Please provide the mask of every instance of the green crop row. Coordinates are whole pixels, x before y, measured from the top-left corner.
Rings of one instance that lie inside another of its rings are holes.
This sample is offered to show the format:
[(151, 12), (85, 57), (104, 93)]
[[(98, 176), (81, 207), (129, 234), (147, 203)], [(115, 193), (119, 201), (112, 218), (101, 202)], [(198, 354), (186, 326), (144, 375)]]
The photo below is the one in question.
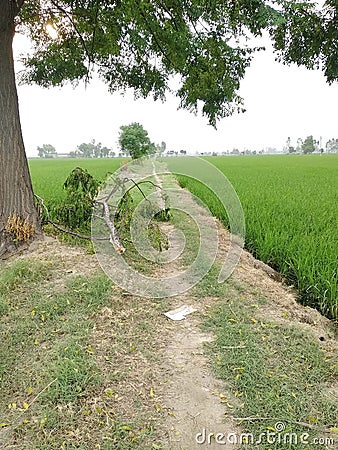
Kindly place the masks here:
[[(295, 156), (281, 155), (279, 156), (215, 157), (205, 158), (220, 170), (229, 179), (241, 200), (246, 222), (246, 248), (258, 258), (269, 264), (285, 276), (288, 281), (298, 289), (301, 302), (316, 308), (328, 317), (338, 319), (338, 297), (337, 278), (338, 256), (338, 155), (323, 155)], [(187, 188), (207, 204), (212, 213), (227, 225), (227, 218), (223, 207), (217, 199), (205, 186), (190, 178), (180, 176), (179, 180), (182, 186)]]

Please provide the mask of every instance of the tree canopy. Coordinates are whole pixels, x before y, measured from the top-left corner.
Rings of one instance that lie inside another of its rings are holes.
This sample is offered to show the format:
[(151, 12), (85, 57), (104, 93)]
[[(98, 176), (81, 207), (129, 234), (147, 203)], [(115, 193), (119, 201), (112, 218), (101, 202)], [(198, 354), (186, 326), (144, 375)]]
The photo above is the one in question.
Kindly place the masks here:
[(338, 153), (338, 139), (336, 138), (331, 138), (326, 144), (326, 148), (327, 152), (332, 153)]
[(155, 144), (151, 142), (147, 131), (138, 123), (133, 122), (129, 125), (120, 127), (119, 143), (121, 148), (122, 152), (130, 156), (135, 159), (155, 153), (156, 149)]
[(42, 158), (44, 157), (46, 158), (55, 156), (56, 152), (56, 150), (54, 146), (50, 144), (43, 144), (42, 147), (37, 147), (38, 152), (38, 156)]
[(146, 97), (151, 92), (155, 99), (163, 99), (174, 75), (179, 74), (181, 83), (176, 91), (181, 107), (197, 112), (200, 107), (213, 126), (219, 118), (230, 115), (235, 111), (243, 111), (243, 103), (238, 93), (240, 83), (257, 47), (251, 45), (250, 38), (260, 36), (265, 29), (271, 36), (280, 60), (287, 63), (295, 62), (312, 68), (322, 66), (329, 83), (338, 79), (337, 43), (338, 39), (337, 0), (326, 0), (324, 9), (318, 10), (310, 0), (227, 0), (164, 0), (160, 2), (153, 0), (98, 1), (94, 0), (25, 0), (18, 16), (19, 28), (28, 33), (34, 44), (34, 52), (23, 59), (28, 70), (22, 75), (22, 81), (38, 83), (43, 86), (61, 85), (67, 81), (76, 83), (83, 79), (87, 81), (96, 73), (108, 84), (110, 90), (133, 88), (137, 96)]
[(307, 136), (304, 141), (301, 148), (302, 148), (303, 153), (307, 154), (308, 153), (313, 153), (315, 150), (315, 143), (314, 139), (312, 135), (308, 136)]
[(244, 109), (239, 92), (240, 84), (256, 50), (260, 49), (251, 38), (269, 32), (278, 58), (285, 63), (296, 63), (311, 68), (322, 68), (329, 83), (338, 80), (338, 7), (337, 0), (327, 0), (321, 9), (311, 0), (160, 0), (15, 0), (0, 0), (0, 258), (12, 245), (5, 226), (14, 217), (20, 217), (29, 222), (37, 235), (41, 232), (41, 223), (35, 201), (21, 129), (13, 57), (12, 42), (16, 32), (24, 32), (31, 38), (33, 47), (31, 53), (22, 58), (27, 70), (21, 74), (21, 81), (45, 86), (62, 85), (68, 81), (75, 84), (82, 80), (89, 81), (94, 75), (100, 77), (108, 86), (110, 91), (132, 88), (137, 96), (146, 97), (151, 93), (155, 99), (164, 99), (166, 92), (174, 92), (180, 100), (180, 106), (194, 112), (201, 111), (213, 126), (222, 118)]
[(91, 142), (87, 143), (83, 143), (78, 146), (75, 152), (72, 152), (72, 156), (78, 156), (86, 158), (95, 158), (108, 157), (110, 152), (110, 149), (106, 147), (102, 147), (102, 145), (100, 142), (98, 143), (95, 142), (95, 138)]

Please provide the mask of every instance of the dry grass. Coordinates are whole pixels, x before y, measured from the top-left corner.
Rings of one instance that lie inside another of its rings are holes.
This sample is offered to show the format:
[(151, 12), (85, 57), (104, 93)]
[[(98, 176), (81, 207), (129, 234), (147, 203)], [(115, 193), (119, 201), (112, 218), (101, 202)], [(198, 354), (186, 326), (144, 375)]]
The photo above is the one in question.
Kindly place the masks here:
[(19, 242), (23, 242), (27, 243), (33, 236), (35, 231), (34, 226), (28, 219), (29, 218), (23, 219), (15, 214), (9, 217), (6, 224), (5, 229), (12, 237), (15, 241)]

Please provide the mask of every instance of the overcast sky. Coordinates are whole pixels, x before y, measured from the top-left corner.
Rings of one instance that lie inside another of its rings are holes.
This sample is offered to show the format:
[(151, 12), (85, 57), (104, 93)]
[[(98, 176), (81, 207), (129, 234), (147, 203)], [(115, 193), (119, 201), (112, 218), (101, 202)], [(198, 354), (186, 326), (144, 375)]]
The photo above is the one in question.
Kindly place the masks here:
[[(232, 148), (258, 150), (268, 147), (275, 147), (282, 149), (289, 135), (295, 144), (298, 137), (305, 137), (311, 134), (318, 140), (322, 136), (323, 145), (329, 138), (338, 137), (338, 83), (329, 86), (321, 72), (309, 70), (295, 66), (287, 67), (274, 61), (274, 56), (271, 49), (257, 54), (242, 83), (240, 93), (244, 98), (247, 112), (220, 121), (217, 130), (208, 125), (207, 119), (178, 109), (179, 99), (169, 95), (164, 105), (161, 101), (145, 100), (134, 100), (132, 91), (123, 96), (119, 93), (109, 94), (105, 85), (97, 80), (88, 86), (80, 85), (74, 89), (70, 86), (45, 89), (34, 86), (19, 86), (18, 91), (23, 133), (28, 156), (37, 156), (37, 146), (44, 144), (53, 144), (59, 153), (75, 150), (76, 146), (94, 139), (118, 152), (118, 139), (119, 127), (136, 121), (142, 124), (147, 130), (152, 141), (159, 143), (165, 140), (168, 149), (176, 150), (185, 149), (190, 153), (210, 151), (221, 152)], [(18, 36), (15, 40), (14, 48), (16, 57), (30, 47), (25, 38)]]

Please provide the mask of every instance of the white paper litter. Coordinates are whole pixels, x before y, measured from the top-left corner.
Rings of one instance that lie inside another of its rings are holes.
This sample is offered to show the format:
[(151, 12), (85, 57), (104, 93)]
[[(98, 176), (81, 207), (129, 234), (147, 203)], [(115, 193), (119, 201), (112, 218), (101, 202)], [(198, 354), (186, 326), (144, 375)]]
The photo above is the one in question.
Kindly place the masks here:
[(195, 309), (187, 305), (184, 305), (163, 314), (171, 320), (178, 321), (183, 320), (187, 317), (186, 316), (192, 313), (197, 311), (197, 309)]

